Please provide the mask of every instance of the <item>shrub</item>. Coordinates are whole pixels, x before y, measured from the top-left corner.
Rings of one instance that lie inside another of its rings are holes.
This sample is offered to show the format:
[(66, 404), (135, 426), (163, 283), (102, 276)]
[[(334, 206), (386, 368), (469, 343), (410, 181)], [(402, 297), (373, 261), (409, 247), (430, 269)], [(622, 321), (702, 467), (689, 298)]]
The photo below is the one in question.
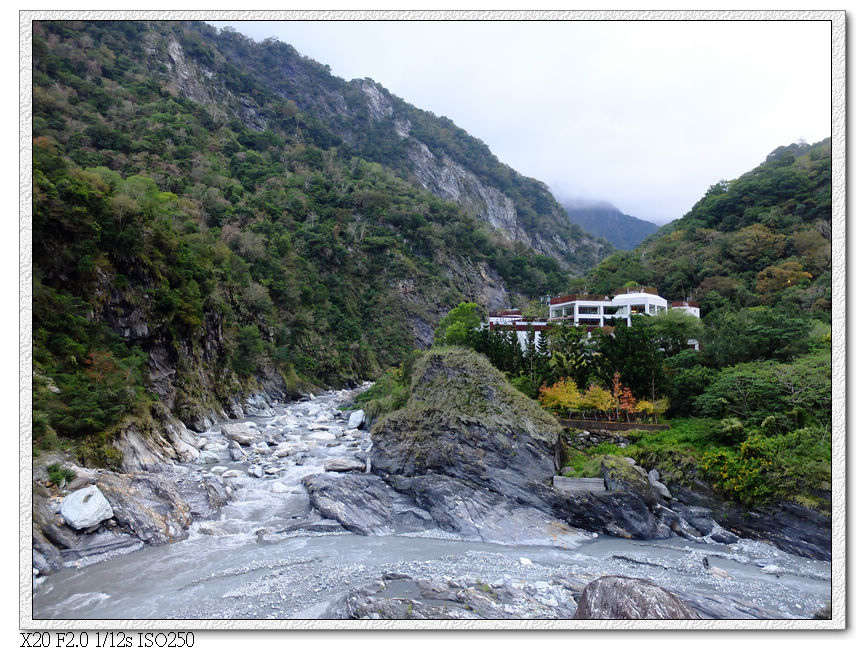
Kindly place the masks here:
[(46, 468), (47, 470), (50, 481), (56, 485), (61, 487), (76, 478), (76, 473), (72, 470), (57, 463), (53, 463)]

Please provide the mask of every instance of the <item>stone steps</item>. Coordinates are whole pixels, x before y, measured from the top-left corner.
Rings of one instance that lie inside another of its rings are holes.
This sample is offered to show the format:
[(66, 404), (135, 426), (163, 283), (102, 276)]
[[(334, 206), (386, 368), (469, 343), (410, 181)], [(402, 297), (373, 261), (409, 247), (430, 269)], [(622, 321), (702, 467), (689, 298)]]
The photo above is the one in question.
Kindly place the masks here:
[(606, 491), (604, 480), (603, 478), (575, 478), (556, 476), (553, 479), (553, 487), (564, 492), (574, 493), (595, 492), (602, 492)]

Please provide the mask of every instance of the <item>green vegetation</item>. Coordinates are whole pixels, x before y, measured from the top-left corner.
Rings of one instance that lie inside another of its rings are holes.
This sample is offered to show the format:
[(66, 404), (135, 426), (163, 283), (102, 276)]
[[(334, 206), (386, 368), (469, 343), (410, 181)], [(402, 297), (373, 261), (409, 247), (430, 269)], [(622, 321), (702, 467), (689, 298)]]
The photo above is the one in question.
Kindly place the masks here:
[(602, 443), (584, 451), (581, 451), (570, 446), (566, 447), (566, 459), (562, 469), (561, 474), (568, 477), (583, 478), (596, 478), (602, 476), (601, 467), (601, 462), (604, 456), (617, 455), (624, 455), (624, 449), (610, 443)]
[[(256, 44), (238, 34), (195, 23), (70, 21), (33, 24), (33, 220), (34, 444), (38, 450), (71, 444), (90, 459), (110, 457), (110, 439), (121, 428), (159, 414), (154, 394), (174, 393), (173, 412), (188, 421), (208, 403), (217, 406), (255, 387), (261, 376), (282, 375), (290, 394), (313, 384), (332, 385), (373, 376), (400, 362), (428, 330), (440, 308), (465, 298), (464, 269), (486, 268), (501, 274), (513, 295), (561, 292), (572, 278), (559, 262), (506, 239), (459, 207), (419, 189), (408, 168), (403, 139), (390, 130), (369, 125), (365, 92), (274, 40)], [(483, 145), (447, 122), (394, 100), (396, 106), (437, 143), (436, 154), (467, 161), (476, 154), (481, 176), (504, 179), (521, 212), (539, 230), (556, 227), (561, 211), (541, 184), (521, 177), (497, 162)], [(179, 42), (188, 65), (202, 65), (212, 73), (200, 103), (174, 72), (167, 44)], [(175, 373), (156, 392), (149, 378), (154, 365), (168, 364)], [(320, 111), (335, 93), (343, 93), (349, 112)], [(588, 237), (584, 258), (571, 260), (586, 267), (603, 247)], [(574, 243), (586, 234), (567, 226)]]
[(50, 481), (58, 486), (62, 486), (76, 478), (76, 473), (70, 469), (62, 466), (58, 463), (52, 463), (46, 467), (48, 475)]
[(468, 344), (471, 332), (481, 326), (480, 310), (477, 304), (463, 302), (447, 314), (439, 323), (435, 331), (435, 340), (437, 344), (460, 345)]
[(586, 284), (590, 292), (603, 293), (625, 285), (629, 281), (658, 288), (661, 295), (671, 299), (683, 299), (689, 296), (700, 302), (704, 318), (721, 306), (735, 310), (761, 305), (785, 314), (799, 314), (828, 322), (831, 303), (830, 255), (831, 251), (831, 153), (828, 139), (817, 144), (780, 147), (770, 154), (764, 163), (736, 180), (719, 182), (683, 217), (667, 225), (632, 252), (617, 253), (606, 259), (592, 271)]
[[(453, 461), (452, 454), (459, 453), (453, 437), (484, 436), (483, 446), (490, 445), (514, 454), (514, 440), (527, 435), (549, 449), (554, 445), (561, 428), (557, 421), (532, 400), (510, 385), (502, 373), (496, 370), (484, 356), (459, 346), (432, 349), (413, 357), (409, 364), (403, 364), (404, 373), (399, 381), (408, 388), (408, 399), (403, 407), (379, 418), (370, 433), (375, 444), (384, 446), (391, 452), (396, 451), (412, 462), (433, 467), (440, 463), (447, 464)], [(383, 394), (392, 384), (393, 378), (378, 381)]]
[(358, 396), (355, 402), (356, 406), (363, 408), (367, 417), (373, 422), (380, 417), (403, 407), (407, 403), (409, 390), (403, 370), (404, 366), (397, 368), (391, 368), (382, 375), (371, 388)]
[[(806, 427), (779, 434), (774, 429), (763, 427), (742, 428), (741, 423), (693, 418), (673, 420), (670, 431), (629, 431), (626, 436), (632, 443), (622, 448), (610, 443), (603, 443), (581, 451), (569, 445), (566, 449), (567, 459), (561, 474), (566, 476), (585, 477), (600, 477), (600, 460), (605, 455), (629, 456), (645, 467), (657, 467), (669, 481), (688, 483), (696, 478), (708, 481), (721, 495), (733, 501), (753, 505), (786, 499), (828, 513), (830, 509), (829, 495), (831, 482), (830, 437), (826, 428)], [(731, 439), (731, 425), (736, 434)]]

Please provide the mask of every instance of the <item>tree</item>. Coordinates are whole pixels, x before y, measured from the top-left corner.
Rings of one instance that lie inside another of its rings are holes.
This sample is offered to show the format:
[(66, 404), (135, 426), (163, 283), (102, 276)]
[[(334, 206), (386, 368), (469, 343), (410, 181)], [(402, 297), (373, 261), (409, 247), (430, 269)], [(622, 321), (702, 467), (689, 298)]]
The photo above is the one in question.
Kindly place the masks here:
[(585, 328), (565, 325), (559, 325), (553, 330), (550, 339), (550, 353), (549, 368), (551, 373), (558, 377), (573, 377), (579, 385), (585, 385), (591, 371), (594, 354), (594, 347)]
[(811, 328), (809, 321), (786, 313), (780, 310), (766, 307), (754, 307), (735, 311), (727, 309), (715, 311), (705, 319), (705, 354), (712, 365), (722, 367), (744, 362), (766, 359), (786, 361), (806, 351), (809, 344), (808, 334)]
[(434, 334), (435, 344), (460, 345), (465, 346), (469, 344), (469, 333), (479, 327), (481, 323), (480, 312), (478, 304), (462, 302), (448, 313), (439, 323)]
[(657, 344), (664, 352), (666, 356), (676, 355), (689, 347), (689, 340), (702, 341), (704, 333), (704, 327), (700, 319), (685, 311), (677, 309), (669, 309), (666, 313), (662, 313), (653, 317), (650, 322), (650, 330)]
[(652, 334), (648, 321), (650, 317), (633, 316), (631, 327), (619, 326), (609, 333), (597, 329), (597, 358), (596, 371), (608, 386), (612, 384), (615, 373), (620, 373), (621, 379), (638, 397), (649, 397), (654, 400), (661, 391), (662, 385), (662, 366), (663, 356)]
[(588, 407), (604, 413), (605, 417), (610, 420), (610, 412), (615, 406), (615, 402), (611, 393), (600, 386), (593, 384), (586, 391), (584, 395), (584, 399)]
[(788, 260), (776, 266), (768, 266), (757, 274), (755, 287), (758, 294), (767, 301), (780, 291), (797, 285), (802, 279), (812, 279), (812, 275), (804, 270), (801, 264), (792, 260)]
[(237, 336), (237, 349), (233, 359), (233, 365), (235, 370), (242, 376), (248, 376), (253, 374), (257, 368), (261, 355), (264, 353), (265, 345), (261, 338), (259, 328), (255, 325), (250, 325), (239, 328)]
[(568, 411), (571, 416), (573, 411), (578, 409), (583, 402), (582, 396), (576, 384), (572, 378), (566, 377), (560, 379), (550, 387), (543, 385), (539, 390), (539, 400), (542, 406), (557, 411)]

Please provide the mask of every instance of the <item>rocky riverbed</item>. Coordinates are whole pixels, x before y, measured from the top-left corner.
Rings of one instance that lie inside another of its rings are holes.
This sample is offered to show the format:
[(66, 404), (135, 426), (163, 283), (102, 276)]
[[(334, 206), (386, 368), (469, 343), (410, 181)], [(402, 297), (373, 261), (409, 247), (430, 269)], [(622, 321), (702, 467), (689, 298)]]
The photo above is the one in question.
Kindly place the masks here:
[[(34, 574), (33, 618), (268, 618), (573, 618), (586, 585), (606, 575), (646, 579), (676, 595), (698, 616), (706, 618), (809, 618), (830, 599), (829, 562), (791, 555), (769, 544), (740, 538), (717, 525), (706, 508), (694, 507), (659, 493), (637, 467), (611, 465), (606, 469), (610, 492), (579, 496), (559, 492), (546, 483), (555, 470), (557, 437), (548, 433), (544, 417), (523, 411), (523, 403), (490, 382), (477, 397), (497, 424), (494, 436), (485, 417), (456, 417), (421, 389), (447, 377), (449, 386), (458, 386), (462, 367), (452, 359), (435, 359), (421, 368), (415, 408), (379, 424), (371, 436), (358, 413), (348, 409), (357, 391), (336, 391), (292, 404), (255, 403), (241, 419), (215, 424), (190, 439), (196, 451), (155, 473), (82, 472), (73, 488), (98, 487), (111, 507), (111, 516), (82, 530), (64, 523), (59, 495), (37, 498), (42, 569)], [(427, 436), (417, 425), (434, 420), (441, 436)]]

